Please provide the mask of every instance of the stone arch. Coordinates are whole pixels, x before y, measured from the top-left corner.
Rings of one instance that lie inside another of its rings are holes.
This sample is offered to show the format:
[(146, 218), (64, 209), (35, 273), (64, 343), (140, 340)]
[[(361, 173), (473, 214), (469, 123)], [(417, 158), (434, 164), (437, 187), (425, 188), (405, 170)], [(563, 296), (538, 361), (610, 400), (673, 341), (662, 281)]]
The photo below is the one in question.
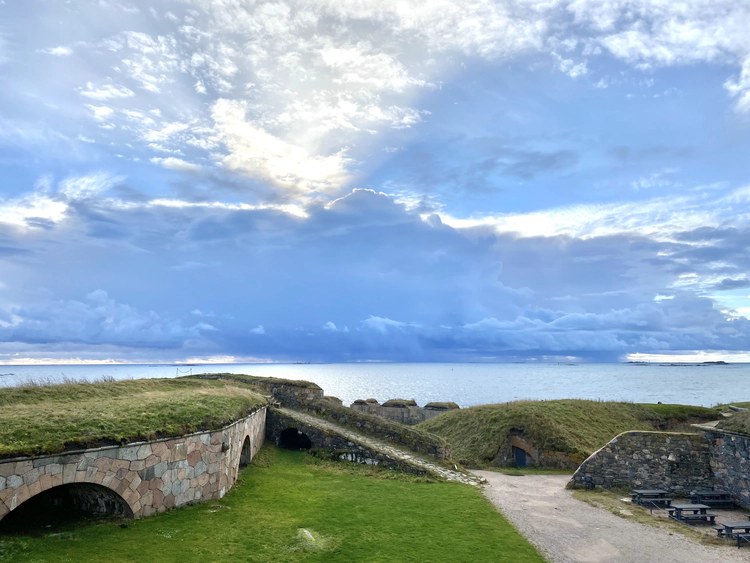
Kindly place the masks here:
[(240, 454), (239, 467), (245, 467), (251, 462), (252, 458), (252, 444), (249, 435), (246, 435), (242, 444)]
[(135, 514), (129, 503), (117, 492), (100, 484), (85, 482), (73, 482), (49, 487), (21, 501), (16, 500), (14, 508), (0, 519), (0, 534), (42, 529), (44, 526), (57, 524), (62, 521), (70, 521), (85, 516), (108, 516), (118, 518), (134, 518)]
[(310, 438), (295, 426), (294, 428), (287, 428), (280, 433), (277, 444), (279, 448), (295, 450), (307, 450), (311, 449), (312, 445)]

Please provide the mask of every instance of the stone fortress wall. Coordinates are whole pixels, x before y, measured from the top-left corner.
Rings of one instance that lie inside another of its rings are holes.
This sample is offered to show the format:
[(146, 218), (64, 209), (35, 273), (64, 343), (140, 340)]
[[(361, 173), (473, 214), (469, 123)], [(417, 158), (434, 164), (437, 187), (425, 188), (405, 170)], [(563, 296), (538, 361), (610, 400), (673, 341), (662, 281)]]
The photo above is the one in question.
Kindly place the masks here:
[(727, 491), (738, 505), (750, 509), (750, 437), (714, 429), (708, 430), (698, 426), (697, 433), (642, 432), (626, 432), (618, 436), (583, 462), (571, 479), (571, 486), (583, 486), (586, 479), (603, 488), (656, 488), (666, 490), (673, 494), (686, 495), (693, 489), (714, 489)]
[(620, 434), (607, 444), (584, 461), (575, 473), (572, 479), (576, 485), (584, 485), (584, 477), (598, 486), (609, 488), (663, 489), (676, 494), (687, 494), (694, 489), (712, 488), (714, 481), (711, 466), (711, 454), (708, 441), (700, 434), (633, 431)]
[(705, 431), (705, 437), (708, 441), (711, 454), (711, 465), (716, 489), (727, 491), (741, 507), (750, 509), (750, 436), (743, 435), (717, 430)]
[(245, 418), (216, 431), (202, 432), (175, 438), (71, 452), (56, 455), (0, 461), (0, 520), (27, 500), (47, 490), (64, 485), (82, 483), (99, 486), (115, 493), (128, 505), (124, 515), (136, 517), (146, 516), (194, 501), (222, 498), (236, 482), (240, 465), (248, 463), (264, 443), (267, 408), (263, 406)]
[(451, 410), (456, 410), (460, 407), (454, 403), (429, 403), (423, 407), (419, 407), (414, 400), (391, 399), (381, 405), (376, 399), (368, 399), (366, 400), (358, 399), (351, 404), (350, 408), (358, 411), (376, 415), (398, 422), (406, 424), (417, 424), (438, 415)]

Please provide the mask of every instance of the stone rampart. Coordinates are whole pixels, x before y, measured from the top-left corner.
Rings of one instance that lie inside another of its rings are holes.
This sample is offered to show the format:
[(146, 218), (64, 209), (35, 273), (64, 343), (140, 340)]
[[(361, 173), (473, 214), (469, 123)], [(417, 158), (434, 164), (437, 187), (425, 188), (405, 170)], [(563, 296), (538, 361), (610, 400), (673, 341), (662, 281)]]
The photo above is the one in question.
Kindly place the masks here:
[(381, 452), (377, 452), (367, 446), (322, 427), (312, 425), (273, 409), (269, 409), (266, 430), (266, 438), (279, 446), (283, 431), (290, 429), (296, 429), (310, 439), (311, 450), (324, 450), (341, 459), (371, 465), (378, 465), (393, 469), (424, 476), (425, 470)]
[(266, 408), (262, 407), (245, 418), (216, 431), (202, 432), (176, 438), (71, 452), (58, 455), (5, 460), (0, 463), (0, 520), (30, 498), (52, 488), (75, 483), (87, 483), (105, 487), (116, 493), (126, 502), (134, 517), (146, 516), (194, 501), (221, 498), (236, 481), (241, 460), (247, 464), (263, 443), (265, 435)]
[(711, 463), (716, 489), (726, 491), (731, 495), (734, 500), (744, 508), (750, 509), (750, 436), (715, 430), (705, 432), (711, 452)]
[(711, 453), (709, 441), (703, 435), (686, 433), (646, 432), (623, 432), (584, 461), (575, 473), (571, 483), (575, 486), (584, 486), (584, 478), (592, 481), (595, 485), (607, 488), (619, 488), (664, 489), (671, 493), (687, 495), (693, 489), (713, 488), (714, 484), (711, 462)]
[[(418, 424), (443, 413), (459, 409), (458, 405), (454, 403), (431, 403), (422, 407), (418, 406), (415, 402), (411, 401), (395, 400), (388, 401), (381, 405), (374, 399), (365, 400), (359, 399), (351, 404), (350, 408), (357, 411), (378, 416), (404, 424)], [(388, 403), (397, 403), (392, 405)]]

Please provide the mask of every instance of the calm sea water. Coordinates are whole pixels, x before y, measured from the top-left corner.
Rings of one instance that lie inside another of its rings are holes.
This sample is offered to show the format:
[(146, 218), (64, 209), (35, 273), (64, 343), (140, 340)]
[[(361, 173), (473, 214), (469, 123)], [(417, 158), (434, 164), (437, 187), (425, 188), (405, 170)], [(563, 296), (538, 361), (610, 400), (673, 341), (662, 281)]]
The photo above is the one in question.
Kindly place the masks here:
[(373, 397), (382, 402), (391, 398), (415, 399), (420, 405), (432, 401), (454, 401), (463, 406), (527, 399), (577, 398), (642, 402), (678, 403), (709, 406), (719, 403), (750, 400), (750, 363), (718, 366), (673, 366), (618, 364), (467, 364), (412, 363), (406, 364), (258, 364), (203, 365), (199, 366), (129, 365), (0, 366), (0, 386), (16, 385), (31, 380), (58, 380), (64, 377), (91, 380), (105, 375), (119, 379), (172, 377), (188, 374), (225, 372), (308, 380), (319, 384), (327, 394), (339, 397), (347, 405), (356, 399)]

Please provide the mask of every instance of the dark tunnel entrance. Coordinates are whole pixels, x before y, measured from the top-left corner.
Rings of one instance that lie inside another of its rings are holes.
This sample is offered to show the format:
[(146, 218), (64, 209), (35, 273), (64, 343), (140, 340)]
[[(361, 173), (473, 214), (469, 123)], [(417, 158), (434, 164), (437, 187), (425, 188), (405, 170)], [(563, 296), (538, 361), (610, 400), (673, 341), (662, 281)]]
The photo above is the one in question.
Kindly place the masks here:
[(308, 436), (300, 431), (296, 428), (289, 428), (281, 432), (278, 443), (279, 448), (293, 450), (309, 450), (312, 446), (311, 442)]
[(243, 444), (240, 456), (240, 464), (239, 462), (240, 467), (244, 467), (248, 465), (251, 461), (251, 445), (249, 437), (246, 437)]
[(100, 485), (85, 483), (74, 483), (51, 488), (38, 494), (24, 502), (0, 520), (0, 535), (11, 534), (34, 535), (40, 533), (47, 533), (56, 529), (63, 529), (74, 525), (105, 518), (133, 518), (133, 512), (124, 499), (112, 490)]

